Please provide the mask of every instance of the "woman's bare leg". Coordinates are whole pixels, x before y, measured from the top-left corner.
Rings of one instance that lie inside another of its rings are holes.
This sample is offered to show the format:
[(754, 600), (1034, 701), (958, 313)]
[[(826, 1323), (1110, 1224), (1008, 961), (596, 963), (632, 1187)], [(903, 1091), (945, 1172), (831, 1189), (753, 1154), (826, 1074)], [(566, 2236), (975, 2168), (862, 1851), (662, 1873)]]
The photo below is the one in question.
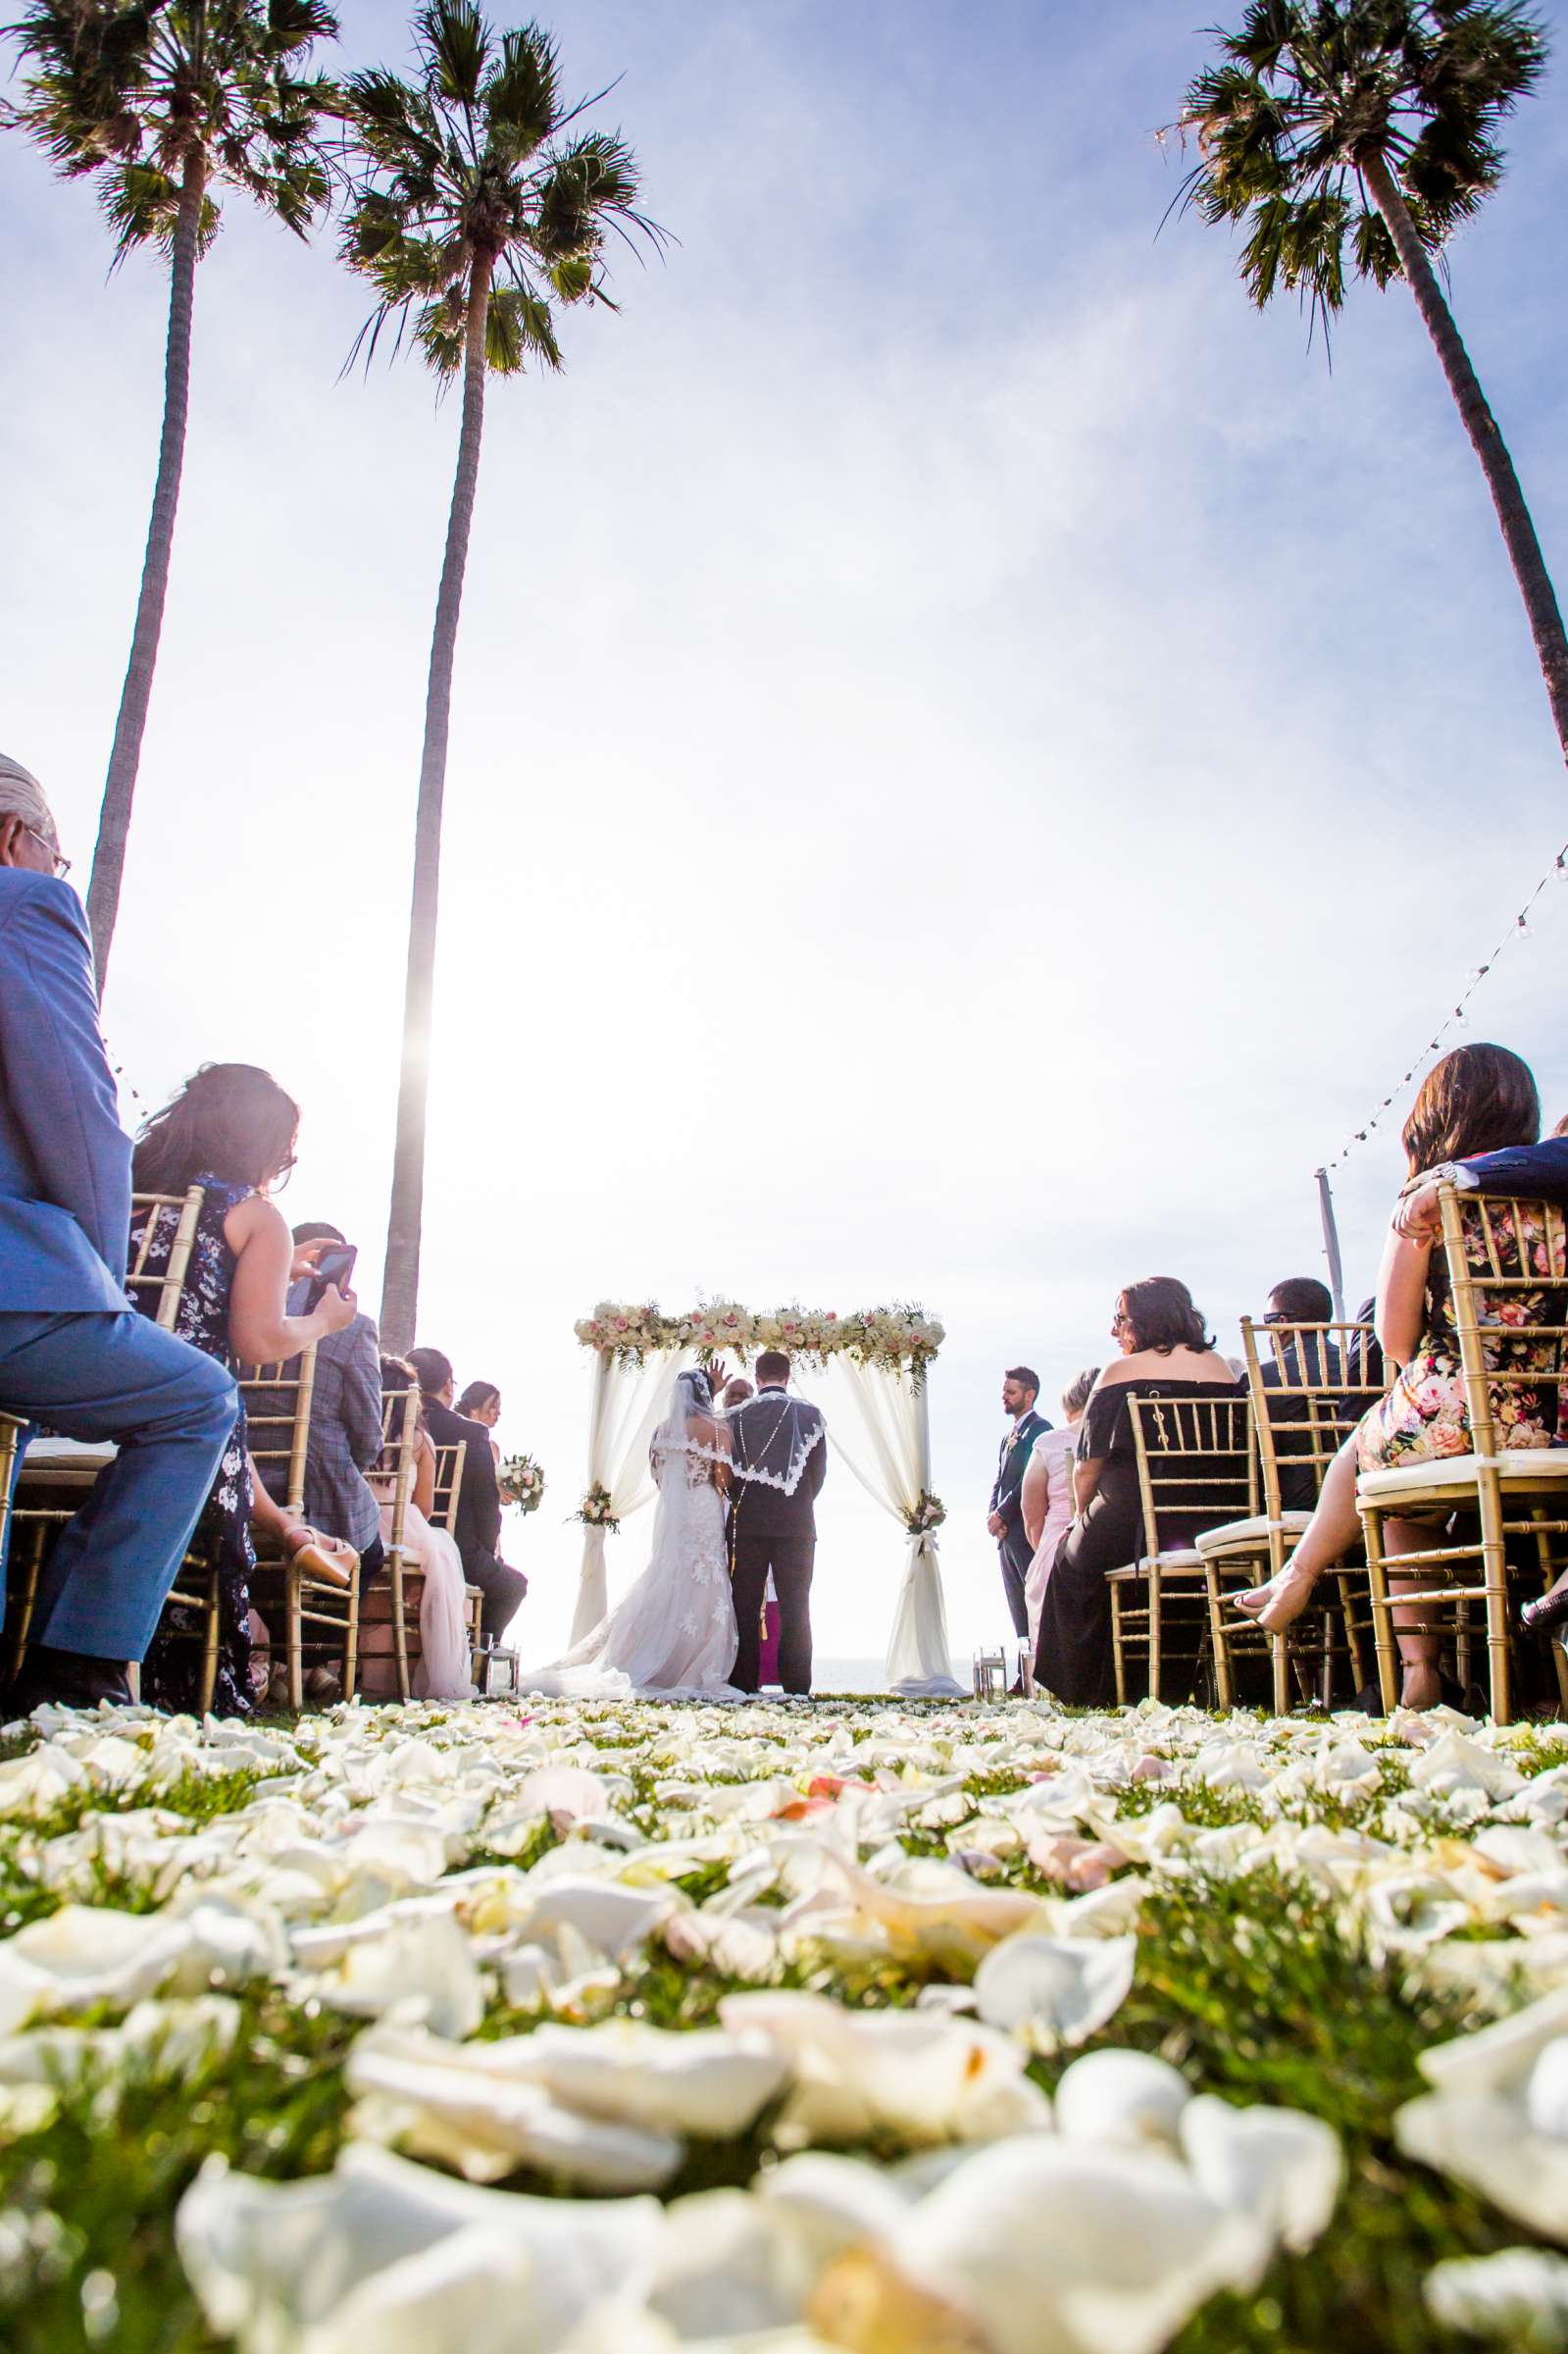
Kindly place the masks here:
[(1270, 1631), (1279, 1631), (1292, 1622), (1307, 1606), (1315, 1583), (1323, 1571), (1340, 1561), (1360, 1531), (1355, 1500), (1357, 1438), (1352, 1433), (1329, 1466), (1312, 1518), (1279, 1576), (1252, 1590), (1232, 1597), (1233, 1605)]
[[(1403, 1670), (1401, 1706), (1418, 1710), (1437, 1706), (1441, 1698), (1439, 1663), (1441, 1637), (1435, 1632), (1419, 1631), (1423, 1612), (1418, 1608), (1392, 1603), (1391, 1613), (1395, 1627), (1397, 1647)], [(1386, 1553), (1395, 1556), (1421, 1551), (1433, 1543), (1432, 1525), (1391, 1517), (1386, 1523)], [(1402, 1590), (1419, 1590), (1427, 1582), (1418, 1571), (1406, 1576), (1390, 1576), (1391, 1598)]]

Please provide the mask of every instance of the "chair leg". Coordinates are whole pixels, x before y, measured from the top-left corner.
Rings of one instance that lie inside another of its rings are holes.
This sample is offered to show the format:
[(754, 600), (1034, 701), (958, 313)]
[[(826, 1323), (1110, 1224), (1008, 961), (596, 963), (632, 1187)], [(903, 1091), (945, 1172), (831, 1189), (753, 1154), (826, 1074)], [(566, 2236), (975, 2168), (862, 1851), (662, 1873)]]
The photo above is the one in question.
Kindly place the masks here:
[(392, 1625), (397, 1684), (400, 1700), (406, 1703), (412, 1695), (407, 1651), (406, 1604), (403, 1577), (403, 1558), (401, 1548), (396, 1548), (386, 1565), (392, 1582)]
[(1113, 1583), (1110, 1589), (1114, 1675), (1116, 1702), (1119, 1707), (1127, 1705), (1127, 1682), (1124, 1632), (1122, 1622), (1121, 1588)]
[(1397, 1700), (1395, 1666), (1397, 1655), (1383, 1552), (1381, 1518), (1377, 1508), (1373, 1505), (1362, 1510), (1380, 1694), (1385, 1714), (1391, 1714)]
[(220, 1578), (216, 1569), (211, 1572), (206, 1606), (203, 1615), (203, 1648), (199, 1694), (201, 1713), (205, 1715), (210, 1713), (215, 1699), (220, 1640)]
[(285, 1650), (290, 1710), (297, 1714), (303, 1710), (302, 1633), (300, 1578), (292, 1562), (285, 1564), (283, 1579), (285, 1614)]
[(1494, 1471), (1482, 1470), (1480, 1484), (1483, 1563), (1486, 1602), (1490, 1695), (1493, 1721), (1499, 1726), (1511, 1723), (1510, 1657), (1506, 1577), (1506, 1555), (1500, 1491)]
[(348, 1608), (341, 1669), (341, 1693), (345, 1703), (353, 1697), (357, 1672), (359, 1612), (360, 1607), (360, 1570), (356, 1565), (348, 1595)]
[(1337, 1572), (1341, 1618), (1353, 1690), (1359, 1692), (1368, 1680), (1359, 1630), (1356, 1626), (1348, 1573)]
[(1158, 1567), (1151, 1567), (1147, 1576), (1148, 1614), (1149, 1696), (1157, 1703), (1161, 1700), (1162, 1647), (1161, 1580)]
[(1214, 1657), (1218, 1707), (1228, 1713), (1234, 1709), (1234, 1681), (1231, 1668), (1229, 1634), (1223, 1618), (1222, 1592), (1216, 1562), (1211, 1559), (1205, 1559), (1205, 1569), (1211, 1648)]

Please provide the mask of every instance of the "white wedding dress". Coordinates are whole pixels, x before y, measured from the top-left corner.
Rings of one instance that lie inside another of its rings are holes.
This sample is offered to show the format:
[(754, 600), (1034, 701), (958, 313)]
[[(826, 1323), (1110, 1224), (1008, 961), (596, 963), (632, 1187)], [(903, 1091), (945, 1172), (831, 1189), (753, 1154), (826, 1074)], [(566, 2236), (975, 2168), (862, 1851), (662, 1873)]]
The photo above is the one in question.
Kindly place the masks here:
[(603, 1700), (744, 1699), (729, 1680), (736, 1655), (737, 1632), (725, 1541), (723, 1497), (718, 1483), (719, 1467), (729, 1461), (725, 1435), (713, 1419), (702, 1375), (685, 1372), (678, 1378), (665, 1419), (654, 1436), (650, 1455), (660, 1493), (649, 1563), (618, 1606), (563, 1658), (519, 1676), (519, 1691), (546, 1697)]

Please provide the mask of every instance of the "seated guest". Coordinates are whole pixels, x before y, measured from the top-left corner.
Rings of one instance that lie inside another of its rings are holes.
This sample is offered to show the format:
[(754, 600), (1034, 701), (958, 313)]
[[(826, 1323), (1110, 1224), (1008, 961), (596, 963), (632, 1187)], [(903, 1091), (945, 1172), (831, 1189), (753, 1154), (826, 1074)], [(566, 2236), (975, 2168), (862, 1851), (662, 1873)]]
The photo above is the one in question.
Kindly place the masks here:
[[(310, 1271), (321, 1243), (298, 1250), (269, 1192), (294, 1163), (299, 1108), (268, 1073), (248, 1064), (207, 1064), (143, 1127), (131, 1164), (135, 1191), (178, 1197), (196, 1184), (206, 1189), (176, 1326), (181, 1337), (226, 1365), (281, 1361), (353, 1323), (356, 1305), (330, 1285), (310, 1315), (289, 1313), (289, 1284)], [(276, 1503), (253, 1473), (242, 1405), (197, 1532), (218, 1569), (220, 1601), (218, 1675), (212, 1707), (218, 1714), (247, 1714), (252, 1704), (249, 1586), (255, 1566), (252, 1526), (262, 1529), (290, 1554), (330, 1540)], [(198, 1705), (202, 1651), (183, 1606), (176, 1606), (146, 1653), (142, 1696), (157, 1706), (182, 1711)], [(145, 1263), (149, 1273), (167, 1265), (177, 1223), (177, 1207), (158, 1209)]]
[[(310, 1522), (347, 1543), (359, 1556), (363, 1581), (382, 1566), (381, 1511), (366, 1476), (380, 1451), (382, 1432), (380, 1360), (376, 1323), (361, 1310), (346, 1327), (318, 1340), (310, 1408), (303, 1503)], [(341, 1246), (346, 1239), (338, 1229), (323, 1220), (296, 1225), (291, 1232), (296, 1254), (308, 1247)], [(315, 1278), (308, 1270), (290, 1285), (286, 1304), (289, 1316), (305, 1316)], [(287, 1479), (287, 1465), (273, 1459), (263, 1472), (275, 1500), (282, 1501)], [(284, 1370), (294, 1378), (293, 1361)]]
[(407, 1356), (419, 1379), (425, 1422), (434, 1446), (463, 1446), (465, 1460), (453, 1533), (468, 1581), (482, 1592), (481, 1631), (500, 1643), (527, 1591), (527, 1578), (498, 1557), (502, 1510), (489, 1432), (482, 1425), (461, 1417), (454, 1409), (455, 1383), (451, 1362), (440, 1351), (416, 1347)]
[[(1380, 1273), (1375, 1317), (1380, 1345), (1400, 1367), (1387, 1395), (1370, 1408), (1330, 1467), (1312, 1519), (1279, 1576), (1236, 1599), (1234, 1605), (1272, 1631), (1289, 1625), (1308, 1606), (1317, 1577), (1342, 1558), (1361, 1531), (1355, 1499), (1358, 1471), (1432, 1460), (1467, 1452), (1470, 1430), (1445, 1256), (1414, 1207), (1418, 1194), (1397, 1203)], [(1412, 1178), (1441, 1164), (1469, 1162), (1493, 1152), (1512, 1162), (1530, 1158), (1539, 1128), (1539, 1100), (1533, 1075), (1519, 1056), (1489, 1043), (1450, 1051), (1427, 1074), (1401, 1136)], [(1541, 1321), (1542, 1290), (1490, 1295), (1497, 1337), (1484, 1342), (1490, 1366), (1555, 1376), (1555, 1349), (1550, 1341), (1506, 1338), (1507, 1326)], [(1556, 1424), (1557, 1385), (1553, 1376), (1535, 1388), (1512, 1385), (1492, 1391), (1500, 1444), (1510, 1448), (1548, 1446)], [(1393, 1610), (1406, 1707), (1428, 1709), (1442, 1698), (1438, 1634), (1420, 1630), (1417, 1606)], [(1430, 1523), (1391, 1516), (1385, 1524), (1391, 1553), (1414, 1552), (1432, 1541)], [(1466, 1230), (1481, 1246), (1482, 1212), (1467, 1203), (1462, 1212)], [(1394, 1577), (1395, 1590), (1413, 1580)]]
[[(1131, 1285), (1120, 1295), (1111, 1329), (1123, 1356), (1103, 1370), (1085, 1409), (1074, 1475), (1075, 1516), (1050, 1567), (1041, 1606), (1036, 1663), (1036, 1680), (1070, 1705), (1103, 1706), (1114, 1700), (1110, 1610), (1104, 1574), (1142, 1556), (1144, 1535), (1130, 1398), (1190, 1399), (1235, 1396), (1239, 1388), (1224, 1358), (1217, 1355), (1186, 1284), (1170, 1277), (1152, 1277)], [(1189, 1543), (1191, 1522), (1186, 1520), (1171, 1541)]]
[(125, 1293), (126, 1238), (130, 1222), (130, 1141), (119, 1124), (116, 1091), (99, 1031), (91, 946), (80, 903), (65, 882), (54, 820), (35, 778), (0, 754), (0, 1410), (79, 1441), (118, 1444), (120, 1451), (57, 1540), (33, 1623), (36, 1636), (4, 1705), (15, 1715), (50, 1700), (84, 1706), (131, 1700), (126, 1663), (141, 1661), (235, 1422), (236, 1388), (228, 1370), (136, 1313)]
[[(394, 1415), (389, 1432), (389, 1459), (401, 1441), (409, 1391), (417, 1423), (414, 1483), (403, 1521), (402, 1544), (404, 1566), (423, 1573), (420, 1612), (421, 1657), (411, 1680), (417, 1698), (462, 1701), (473, 1698), (465, 1612), (465, 1572), (453, 1536), (430, 1523), (434, 1498), (435, 1453), (424, 1420), (415, 1368), (403, 1359), (379, 1358), (379, 1374), (386, 1395), (402, 1393), (405, 1403)], [(370, 1477), (378, 1496), (383, 1545), (393, 1538), (393, 1476), (385, 1460)]]
[(1024, 1526), (1033, 1554), (1026, 1584), (1031, 1653), (1037, 1643), (1040, 1606), (1055, 1553), (1074, 1516), (1073, 1478), (1079, 1427), (1101, 1369), (1094, 1367), (1084, 1370), (1061, 1396), (1064, 1426), (1047, 1427), (1036, 1438), (1020, 1490)]
[(1437, 1239), (1442, 1235), (1437, 1187), (1444, 1180), (1452, 1181), (1460, 1191), (1484, 1191), (1568, 1203), (1568, 1115), (1563, 1115), (1546, 1138), (1534, 1145), (1456, 1158), (1414, 1174), (1404, 1186), (1393, 1223), (1397, 1232), (1408, 1240)]
[[(1295, 1339), (1278, 1348), (1273, 1359), (1260, 1365), (1263, 1387), (1282, 1393), (1268, 1407), (1279, 1468), (1281, 1505), (1286, 1510), (1310, 1511), (1316, 1500), (1317, 1482), (1311, 1461), (1311, 1439), (1290, 1427), (1311, 1422), (1311, 1402), (1302, 1385), (1339, 1381), (1341, 1372), (1339, 1350), (1329, 1335), (1307, 1332), (1299, 1349)], [(1317, 1278), (1290, 1278), (1278, 1283), (1270, 1293), (1264, 1325), (1326, 1325), (1333, 1321), (1333, 1301), (1328, 1286)]]
[(497, 1464), (502, 1460), (501, 1450), (493, 1434), (500, 1418), (501, 1399), (498, 1389), (485, 1381), (475, 1381), (467, 1385), (454, 1409), (461, 1418), (479, 1422), (491, 1433), (491, 1450)]

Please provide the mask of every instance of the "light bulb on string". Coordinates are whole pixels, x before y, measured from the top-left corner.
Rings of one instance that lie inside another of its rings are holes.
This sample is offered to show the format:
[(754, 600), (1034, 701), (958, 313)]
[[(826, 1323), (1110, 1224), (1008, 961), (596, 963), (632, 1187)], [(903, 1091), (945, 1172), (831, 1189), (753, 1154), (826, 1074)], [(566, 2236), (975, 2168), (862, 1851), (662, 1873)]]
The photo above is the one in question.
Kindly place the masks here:
[(1457, 1028), (1464, 1029), (1469, 1026), (1469, 1014), (1466, 1006), (1462, 1002), (1455, 1005), (1452, 1016), (1453, 1025)]
[(1529, 919), (1528, 911), (1523, 911), (1516, 918), (1514, 929), (1514, 937), (1517, 944), (1523, 946), (1531, 942), (1534, 936)]
[(1553, 879), (1560, 884), (1568, 883), (1568, 847), (1558, 853), (1555, 859), (1552, 871)]

